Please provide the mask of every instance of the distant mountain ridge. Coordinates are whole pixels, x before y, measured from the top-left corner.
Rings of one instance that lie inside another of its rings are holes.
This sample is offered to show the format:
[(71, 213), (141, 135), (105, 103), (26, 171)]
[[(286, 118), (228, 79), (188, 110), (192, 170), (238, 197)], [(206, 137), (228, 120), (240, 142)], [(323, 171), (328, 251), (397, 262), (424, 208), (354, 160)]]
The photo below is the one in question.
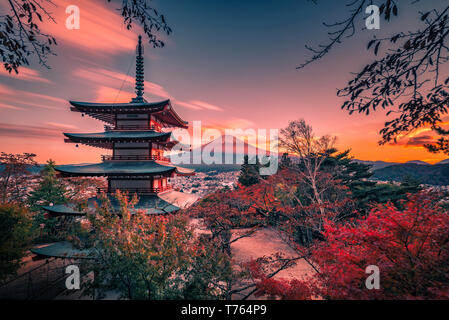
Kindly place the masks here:
[(421, 165), (429, 165), (429, 163), (419, 160), (410, 160), (412, 161), (408, 161), (405, 163), (409, 163)]
[(449, 164), (449, 158), (444, 160), (443, 160), (435, 164)]
[(380, 161), (376, 161), (362, 160), (354, 159), (355, 162), (361, 163), (366, 165), (370, 165), (373, 171), (389, 166), (398, 164), (399, 163)]
[[(179, 166), (190, 168), (205, 172), (212, 171), (235, 171), (240, 169), (243, 156), (247, 154), (252, 158), (259, 154), (269, 154), (269, 152), (258, 148), (234, 136), (222, 136), (193, 150), (183, 153), (189, 159), (190, 164), (181, 163)], [(401, 181), (407, 177), (415, 178), (424, 184), (435, 185), (449, 185), (449, 158), (432, 165), (420, 160), (413, 160), (403, 163), (364, 160), (354, 159), (356, 162), (371, 166), (371, 169), (374, 173), (373, 178), (377, 180), (386, 181)], [(221, 158), (221, 164), (209, 164), (204, 162), (203, 158), (200, 164), (193, 164), (193, 159), (195, 152), (202, 155), (204, 151), (209, 152), (210, 160)], [(45, 164), (39, 164), (29, 169), (32, 174), (38, 174)], [(232, 158), (232, 164), (225, 164), (225, 160)], [(4, 169), (0, 163), (0, 171)]]
[(373, 178), (377, 180), (388, 181), (401, 181), (408, 177), (413, 178), (424, 184), (433, 185), (449, 185), (449, 163), (432, 165), (430, 164), (404, 163), (402, 164), (397, 164), (374, 170)]

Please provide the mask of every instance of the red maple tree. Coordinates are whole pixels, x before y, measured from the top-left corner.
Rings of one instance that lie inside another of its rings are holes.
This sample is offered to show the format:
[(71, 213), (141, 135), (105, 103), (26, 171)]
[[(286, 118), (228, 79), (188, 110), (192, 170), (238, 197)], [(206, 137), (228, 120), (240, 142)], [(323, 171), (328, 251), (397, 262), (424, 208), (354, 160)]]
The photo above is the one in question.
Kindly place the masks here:
[[(449, 213), (440, 206), (438, 195), (423, 192), (415, 195), (410, 195), (409, 200), (399, 209), (391, 204), (375, 207), (366, 218), (353, 219), (342, 225), (329, 222), (325, 225), (324, 239), (311, 248), (311, 259), (317, 272), (315, 276), (306, 280), (296, 280), (272, 279), (254, 262), (249, 266), (256, 283), (256, 295), (265, 295), (274, 296), (284, 299), (309, 299), (317, 296), (326, 299), (449, 299)], [(369, 275), (365, 271), (368, 265), (376, 265), (380, 271), (380, 289), (368, 289), (365, 282)]]

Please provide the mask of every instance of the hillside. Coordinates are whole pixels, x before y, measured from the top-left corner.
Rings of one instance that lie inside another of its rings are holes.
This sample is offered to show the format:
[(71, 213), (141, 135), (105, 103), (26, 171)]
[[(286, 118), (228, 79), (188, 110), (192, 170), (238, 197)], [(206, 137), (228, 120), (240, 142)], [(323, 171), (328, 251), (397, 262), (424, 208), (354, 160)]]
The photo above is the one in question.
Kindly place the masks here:
[(424, 184), (435, 185), (449, 185), (449, 164), (444, 164), (430, 165), (411, 163), (405, 163), (403, 164), (397, 164), (375, 170), (374, 173), (373, 178), (378, 180), (387, 181), (393, 180), (394, 181), (401, 181), (407, 177), (412, 177)]
[(397, 164), (398, 163), (390, 162), (380, 161), (376, 161), (362, 160), (354, 159), (354, 161), (360, 163), (371, 166), (372, 171), (373, 170), (376, 170), (387, 167), (393, 165)]
[(428, 165), (429, 163), (419, 160), (413, 160), (405, 162), (408, 163), (413, 164), (424, 165)]
[(435, 164), (449, 164), (449, 159), (445, 159), (441, 161)]

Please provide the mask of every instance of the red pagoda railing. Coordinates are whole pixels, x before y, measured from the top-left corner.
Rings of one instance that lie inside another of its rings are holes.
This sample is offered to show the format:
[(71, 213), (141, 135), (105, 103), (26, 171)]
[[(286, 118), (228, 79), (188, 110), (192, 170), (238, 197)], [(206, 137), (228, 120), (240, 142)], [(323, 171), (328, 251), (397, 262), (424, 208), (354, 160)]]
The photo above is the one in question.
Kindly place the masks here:
[(105, 187), (101, 188), (97, 188), (97, 192), (100, 193), (114, 194), (118, 189), (122, 192), (127, 192), (131, 195), (135, 193), (139, 195), (149, 195), (159, 193), (173, 189), (173, 187), (169, 185), (168, 185), (164, 187), (152, 188), (128, 188), (124, 189), (116, 188), (114, 189)]
[(121, 125), (113, 126), (105, 125), (104, 127), (105, 131), (122, 130), (147, 130), (160, 131), (158, 128), (153, 125)]
[(116, 156), (108, 155), (101, 155), (102, 161), (127, 160), (129, 161), (132, 160), (136, 161), (145, 160), (156, 160), (170, 162), (170, 158), (158, 155), (114, 155)]

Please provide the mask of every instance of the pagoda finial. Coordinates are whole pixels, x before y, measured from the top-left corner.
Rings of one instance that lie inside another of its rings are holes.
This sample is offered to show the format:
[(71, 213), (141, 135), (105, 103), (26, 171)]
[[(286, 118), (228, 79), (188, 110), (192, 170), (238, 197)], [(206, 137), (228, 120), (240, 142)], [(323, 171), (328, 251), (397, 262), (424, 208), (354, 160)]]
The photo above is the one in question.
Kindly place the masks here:
[(138, 38), (138, 43), (136, 51), (137, 54), (136, 59), (136, 87), (135, 85), (136, 92), (135, 90), (137, 97), (132, 99), (132, 102), (144, 102), (143, 98), (144, 88), (144, 63), (143, 54), (142, 37), (140, 34)]

